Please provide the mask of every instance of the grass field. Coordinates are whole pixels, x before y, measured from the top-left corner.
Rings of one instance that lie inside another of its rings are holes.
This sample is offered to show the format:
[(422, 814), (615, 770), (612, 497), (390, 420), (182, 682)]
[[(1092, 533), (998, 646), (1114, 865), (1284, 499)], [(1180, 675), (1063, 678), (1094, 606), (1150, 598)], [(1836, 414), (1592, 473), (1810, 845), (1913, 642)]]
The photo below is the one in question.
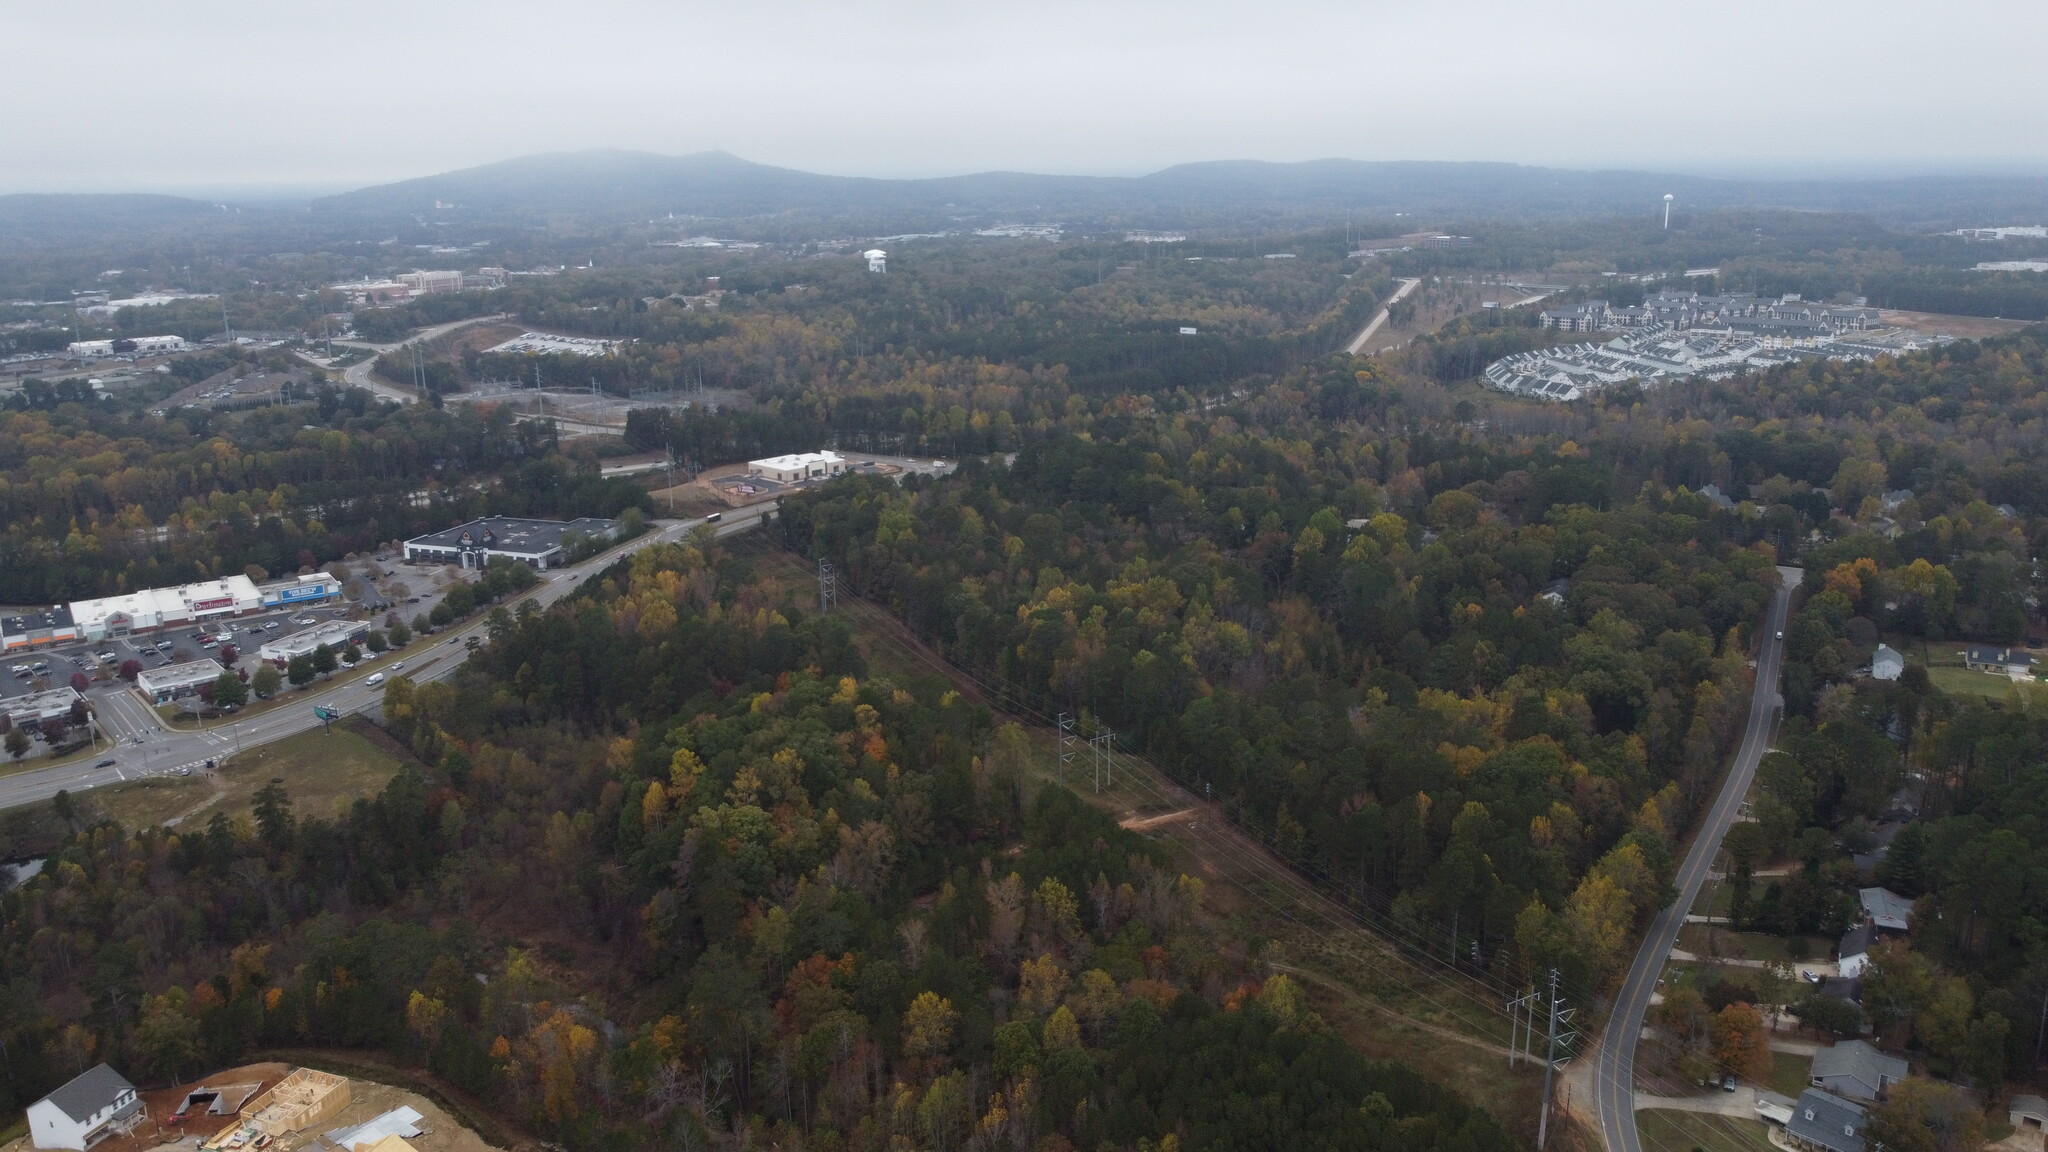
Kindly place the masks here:
[(216, 773), (181, 777), (155, 777), (92, 791), (90, 800), (108, 816), (128, 828), (146, 827), (181, 817), (188, 823), (202, 823), (217, 809), (236, 817), (252, 811), (254, 794), (274, 779), (281, 780), (299, 816), (331, 817), (358, 798), (375, 794), (399, 771), (402, 762), (344, 724), (328, 734), (312, 731), (229, 758)]
[(1808, 959), (1827, 956), (1826, 942), (1812, 937), (1803, 937), (1806, 945), (1802, 959), (1794, 960), (1788, 954), (1787, 947), (1791, 939), (1755, 932), (1739, 932), (1718, 925), (1688, 924), (1681, 929), (1679, 947), (1702, 957), (1716, 954), (1709, 949), (1710, 934), (1722, 958), (1788, 962), (1796, 966)]
[(1959, 666), (1930, 666), (1927, 670), (1930, 682), (1944, 693), (1961, 696), (1976, 696), (2000, 702), (2016, 701), (2018, 689), (2009, 678), (1969, 670)]
[(1774, 1152), (1774, 1146), (1769, 1141), (1766, 1124), (1759, 1120), (1657, 1109), (1638, 1111), (1637, 1116), (1639, 1134), (1643, 1147), (1663, 1152)]

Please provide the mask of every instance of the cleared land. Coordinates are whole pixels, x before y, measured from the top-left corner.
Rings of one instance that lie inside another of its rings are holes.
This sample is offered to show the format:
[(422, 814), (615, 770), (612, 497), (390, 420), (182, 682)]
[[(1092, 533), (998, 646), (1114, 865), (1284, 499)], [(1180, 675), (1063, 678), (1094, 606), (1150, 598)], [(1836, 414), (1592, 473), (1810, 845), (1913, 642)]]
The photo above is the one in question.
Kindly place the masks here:
[[(382, 789), (402, 768), (402, 760), (356, 730), (353, 722), (335, 727), (329, 735), (315, 730), (228, 758), (216, 772), (182, 777), (154, 777), (80, 794), (77, 799), (88, 816), (95, 810), (131, 829), (176, 821), (183, 823), (206, 820), (216, 809), (235, 817), (252, 812), (255, 793), (273, 780), (280, 780), (299, 815), (325, 818)], [(48, 804), (22, 809), (22, 829), (44, 829), (53, 823)]]
[(2010, 333), (2031, 326), (2024, 321), (1895, 310), (1881, 310), (1883, 323), (1933, 335), (1948, 335), (1960, 338), (1982, 338)]

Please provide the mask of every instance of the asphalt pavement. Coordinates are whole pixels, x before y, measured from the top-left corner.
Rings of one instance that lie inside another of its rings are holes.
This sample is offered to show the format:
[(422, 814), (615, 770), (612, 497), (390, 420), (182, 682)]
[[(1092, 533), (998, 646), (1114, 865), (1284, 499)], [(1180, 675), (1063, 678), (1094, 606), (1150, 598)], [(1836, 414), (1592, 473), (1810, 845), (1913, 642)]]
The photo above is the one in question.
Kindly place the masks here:
[[(212, 720), (201, 730), (162, 728), (153, 710), (127, 689), (96, 697), (104, 729), (140, 735), (141, 743), (128, 743), (95, 758), (0, 776), (0, 809), (46, 800), (62, 790), (79, 791), (148, 776), (200, 770), (211, 760), (313, 729), (322, 723), (312, 712), (317, 704), (347, 715), (372, 711), (381, 705), (384, 687), (364, 684), (368, 676), (403, 661), (407, 674), (423, 681), (447, 679), (467, 660), (469, 637), (487, 640), (482, 613), (461, 627), (444, 631), (389, 658), (393, 663), (373, 662), (330, 683), (301, 692), (285, 689), (283, 704), (241, 718)], [(706, 521), (656, 521), (650, 532), (580, 564), (542, 573), (542, 584), (527, 595), (544, 608), (572, 592), (584, 577), (652, 544), (674, 542)], [(775, 509), (770, 505), (725, 512), (716, 531), (724, 536), (752, 528)]]
[(1768, 747), (1782, 703), (1779, 687), (1790, 592), (1799, 580), (1799, 570), (1780, 567), (1781, 585), (1771, 600), (1757, 660), (1754, 692), (1742, 740), (1718, 797), (1703, 822), (1676, 875), (1677, 899), (1655, 917), (1614, 1001), (1592, 1068), (1595, 1109), (1607, 1152), (1642, 1152), (1635, 1114), (1634, 1061), (1650, 999), (1689, 910), (1694, 906), (1724, 837), (1741, 808), (1761, 758)]

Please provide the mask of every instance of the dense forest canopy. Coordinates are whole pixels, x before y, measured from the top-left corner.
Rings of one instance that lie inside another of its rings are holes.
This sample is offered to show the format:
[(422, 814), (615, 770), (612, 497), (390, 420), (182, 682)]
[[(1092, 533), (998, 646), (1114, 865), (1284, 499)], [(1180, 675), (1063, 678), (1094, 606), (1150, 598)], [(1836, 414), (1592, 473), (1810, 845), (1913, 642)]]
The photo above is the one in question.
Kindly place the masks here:
[[(1564, 338), (1516, 307), (1391, 318), (1400, 345), (1368, 358), (1340, 351), (1407, 274), (1427, 278), (1439, 304), (1501, 275), (1563, 268), (1619, 300), (1695, 263), (1721, 263), (1702, 285), (2025, 316), (2036, 282), (1969, 271), (1983, 245), (1889, 232), (1853, 216), (1690, 214), (1676, 228), (1495, 225), (1363, 263), (1335, 227), (1162, 243), (974, 237), (904, 239), (877, 276), (835, 245), (705, 253), (612, 236), (597, 265), (355, 314), (358, 334), (381, 339), (472, 316), (624, 342), (613, 356), (520, 356), (432, 341), (424, 403), (402, 406), (338, 386), (239, 413), (171, 406), (174, 391), (220, 374), (292, 366), (291, 348), (204, 350), (105, 398), (83, 378), (32, 382), (0, 406), (0, 600), (41, 603), (254, 570), (277, 576), (480, 514), (654, 515), (645, 485), (602, 475), (605, 453), (670, 451), (685, 471), (817, 447), (946, 458), (950, 475), (850, 476), (785, 495), (759, 532), (645, 547), (542, 611), (530, 599), (491, 612), (488, 644), (444, 680), (391, 679), (374, 736), (408, 761), (391, 785), (334, 813), (294, 810), (291, 780), (263, 790), (249, 818), (127, 829), (70, 796), (42, 875), (0, 894), (0, 1106), (15, 1108), (102, 1057), (157, 1083), (278, 1048), (355, 1048), (431, 1072), (560, 1146), (1102, 1149), (1507, 1149), (1504, 1116), (1403, 1064), (1365, 1059), (1311, 1005), (1307, 984), (1169, 846), (1047, 778), (1047, 716), (1104, 734), (1392, 941), (1489, 993), (1556, 970), (1572, 1003), (1596, 1006), (1626, 964), (1748, 716), (1764, 605), (1791, 582), (1781, 727), (1725, 858), (1731, 927), (1803, 949), (1854, 924), (1866, 881), (1915, 901), (1912, 932), (1882, 944), (1855, 1012), (1726, 970), (1697, 990), (1701, 1012), (1792, 1006), (1810, 1031), (1872, 1037), (1987, 1099), (2037, 1076), (2036, 1015), (2048, 996), (2038, 795), (2048, 738), (2034, 685), (1969, 679), (1947, 650), (2038, 640), (2048, 502), (2048, 328), (1861, 362), (1819, 361), (1542, 406), (1484, 391), (1472, 379), (1492, 358)], [(689, 406), (635, 409), (603, 450), (461, 391), (526, 376), (694, 396)], [(881, 665), (873, 636), (787, 578), (787, 552), (834, 565), (845, 590), (938, 654), (916, 674)], [(228, 307), (304, 333), (343, 306), (314, 285), (246, 294), (221, 265)], [(112, 323), (210, 326), (216, 302), (188, 302)], [(380, 256), (312, 252), (306, 276), (364, 272)], [(1897, 681), (1867, 675), (1881, 642), (1911, 656)], [(1880, 1122), (1908, 1132), (1929, 1101), (1910, 1092)], [(1659, 1022), (1680, 1033), (1695, 989), (1675, 987)]]

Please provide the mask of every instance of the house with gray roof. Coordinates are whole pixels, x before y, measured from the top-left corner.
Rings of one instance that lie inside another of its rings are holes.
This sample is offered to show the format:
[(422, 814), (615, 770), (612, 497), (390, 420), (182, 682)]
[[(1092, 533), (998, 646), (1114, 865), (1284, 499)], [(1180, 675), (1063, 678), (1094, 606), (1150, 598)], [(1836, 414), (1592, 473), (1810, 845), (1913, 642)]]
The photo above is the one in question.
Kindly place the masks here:
[(1911, 901), (1882, 887), (1868, 887), (1859, 889), (1859, 898), (1865, 918), (1876, 928), (1882, 932), (1904, 932), (1908, 930), (1912, 906)]
[(1963, 654), (1965, 666), (1971, 670), (2021, 677), (2029, 673), (2036, 662), (2030, 654), (2016, 648), (1985, 645), (1970, 645)]
[(1877, 939), (1874, 927), (1867, 923), (1859, 923), (1845, 934), (1838, 946), (1838, 973), (1845, 977), (1860, 977), (1868, 964), (1868, 952)]
[(27, 1120), (35, 1148), (85, 1150), (123, 1129), (123, 1122), (138, 1115), (142, 1106), (134, 1086), (104, 1062), (78, 1076), (27, 1108)]
[(1845, 1097), (1873, 1101), (1880, 1099), (1888, 1088), (1904, 1079), (1909, 1070), (1906, 1060), (1886, 1055), (1868, 1042), (1859, 1039), (1841, 1042), (1816, 1052), (1811, 1067), (1811, 1084)]
[(1786, 1134), (1795, 1146), (1813, 1152), (1864, 1152), (1867, 1117), (1863, 1107), (1819, 1089), (1809, 1088), (1800, 1097), (1785, 1127)]

